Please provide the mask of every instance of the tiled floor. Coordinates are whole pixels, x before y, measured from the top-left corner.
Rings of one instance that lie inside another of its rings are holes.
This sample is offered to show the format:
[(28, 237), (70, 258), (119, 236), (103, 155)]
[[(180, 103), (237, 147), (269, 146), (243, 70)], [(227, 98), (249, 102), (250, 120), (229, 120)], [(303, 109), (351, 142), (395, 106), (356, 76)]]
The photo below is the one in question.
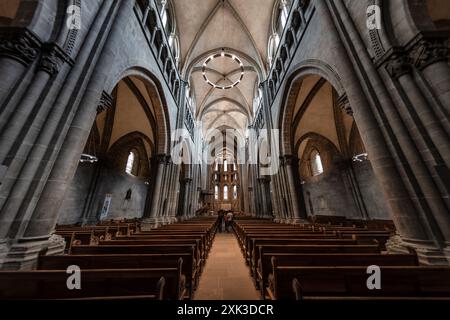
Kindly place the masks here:
[(237, 241), (233, 233), (218, 233), (215, 238), (210, 252), (206, 262), (205, 268), (200, 278), (199, 285), (194, 296), (194, 300), (259, 300), (259, 293), (256, 289), (251, 278), (248, 267), (246, 265)]

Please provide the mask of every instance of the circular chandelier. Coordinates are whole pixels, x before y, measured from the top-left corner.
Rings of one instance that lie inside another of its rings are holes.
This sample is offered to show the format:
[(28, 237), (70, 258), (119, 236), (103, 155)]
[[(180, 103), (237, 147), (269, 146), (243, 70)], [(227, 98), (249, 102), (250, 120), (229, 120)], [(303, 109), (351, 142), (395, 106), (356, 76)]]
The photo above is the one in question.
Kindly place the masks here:
[[(244, 66), (241, 60), (236, 56), (222, 51), (223, 52), (219, 53), (209, 56), (203, 64), (202, 70), (202, 74), (205, 81), (206, 82), (211, 86), (217, 89), (220, 89), (225, 90), (233, 88), (239, 84), (242, 80), (244, 76)], [(229, 85), (225, 86), (220, 85), (209, 80), (206, 74), (208, 64), (219, 57), (232, 59), (234, 61), (239, 64), (240, 72), (240, 76), (238, 80), (237, 80), (233, 83)]]

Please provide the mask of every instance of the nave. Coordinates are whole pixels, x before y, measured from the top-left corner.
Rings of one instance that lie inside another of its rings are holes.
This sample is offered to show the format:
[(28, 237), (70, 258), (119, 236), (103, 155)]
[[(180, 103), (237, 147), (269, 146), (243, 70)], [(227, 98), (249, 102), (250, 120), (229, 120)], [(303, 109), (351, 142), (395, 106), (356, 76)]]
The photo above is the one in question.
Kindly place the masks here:
[[(450, 0), (0, 0), (0, 300), (81, 300), (118, 301), (236, 299), (290, 300), (294, 301), (449, 300), (450, 228)], [(232, 233), (219, 233), (219, 218), (224, 211), (234, 216)]]

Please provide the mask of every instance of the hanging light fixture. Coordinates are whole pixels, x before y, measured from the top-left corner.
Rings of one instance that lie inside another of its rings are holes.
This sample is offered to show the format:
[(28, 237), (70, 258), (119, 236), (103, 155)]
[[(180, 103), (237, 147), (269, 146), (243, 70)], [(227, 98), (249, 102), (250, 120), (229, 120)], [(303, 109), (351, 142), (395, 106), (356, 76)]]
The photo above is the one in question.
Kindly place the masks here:
[(361, 153), (363, 154), (359, 154), (352, 157), (352, 160), (355, 162), (360, 162), (367, 161), (368, 159), (368, 154), (366, 153)]
[(92, 154), (86, 153), (82, 153), (79, 162), (82, 163), (94, 163), (98, 162), (98, 158), (96, 155), (96, 144), (95, 139), (93, 134), (91, 133), (89, 136), (87, 144), (87, 148), (86, 148), (89, 152), (92, 151)]
[[(231, 89), (238, 85), (242, 80), (244, 76), (244, 66), (242, 62), (238, 57), (233, 54), (228, 53), (224, 51), (224, 49), (223, 48), (221, 53), (219, 53), (215, 54), (208, 57), (203, 64), (202, 69), (202, 74), (204, 79), (208, 84), (214, 88), (224, 90)], [(240, 77), (234, 82), (230, 85), (224, 86), (217, 84), (219, 83), (214, 83), (208, 79), (207, 74), (207, 67), (209, 63), (218, 58), (227, 58), (232, 60), (239, 65), (240, 73)]]

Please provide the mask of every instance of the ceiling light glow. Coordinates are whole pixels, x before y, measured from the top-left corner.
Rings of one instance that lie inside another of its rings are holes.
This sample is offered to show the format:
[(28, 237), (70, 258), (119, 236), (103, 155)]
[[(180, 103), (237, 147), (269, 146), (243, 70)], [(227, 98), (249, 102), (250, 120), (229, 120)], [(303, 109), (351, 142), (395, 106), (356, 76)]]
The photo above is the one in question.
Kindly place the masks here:
[[(239, 84), (242, 80), (244, 76), (244, 66), (241, 60), (233, 54), (231, 54), (227, 53), (223, 51), (221, 53), (215, 54), (211, 56), (209, 56), (203, 64), (202, 70), (202, 74), (204, 79), (208, 84), (214, 88), (225, 90), (233, 88)], [(215, 59), (220, 57), (232, 59), (234, 61), (238, 64), (241, 72), (240, 74), (240, 78), (236, 81), (230, 85), (224, 86), (220, 85), (209, 80), (206, 74), (206, 69), (209, 63)]]

